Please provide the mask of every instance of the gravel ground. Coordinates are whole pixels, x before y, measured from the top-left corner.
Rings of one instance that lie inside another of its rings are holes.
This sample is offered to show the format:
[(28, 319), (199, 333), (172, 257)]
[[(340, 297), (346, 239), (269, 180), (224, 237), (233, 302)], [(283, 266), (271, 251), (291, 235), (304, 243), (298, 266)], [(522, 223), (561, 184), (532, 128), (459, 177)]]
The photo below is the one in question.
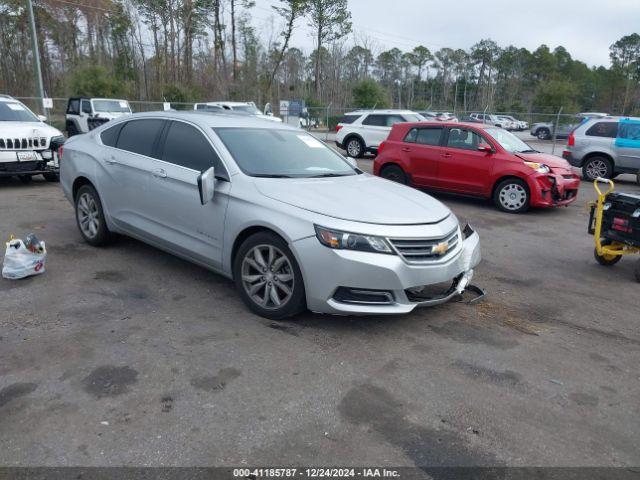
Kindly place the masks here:
[[(640, 335), (638, 329), (639, 285), (633, 281), (634, 258), (628, 258), (609, 270), (593, 260), (593, 239), (586, 234), (587, 217), (585, 202), (594, 196), (591, 185), (583, 183), (578, 201), (569, 207), (514, 216), (498, 212), (488, 202), (437, 194), (462, 219), (469, 219), (480, 232), (484, 258), (474, 282), (489, 291), (486, 300), (476, 305), (453, 303), (395, 318), (347, 318), (305, 314), (292, 321), (275, 323), (248, 313), (228, 280), (134, 240), (123, 238), (109, 248), (95, 249), (82, 242), (72, 212), (58, 185), (37, 181), (27, 187), (11, 180), (0, 181), (0, 235), (35, 233), (47, 242), (49, 254), (46, 274), (21, 281), (0, 280), (0, 465), (136, 465), (216, 466), (241, 465), (388, 465), (631, 466), (640, 464)], [(618, 182), (620, 191), (640, 192), (630, 177)], [(371, 169), (371, 160), (361, 160), (362, 169)]]

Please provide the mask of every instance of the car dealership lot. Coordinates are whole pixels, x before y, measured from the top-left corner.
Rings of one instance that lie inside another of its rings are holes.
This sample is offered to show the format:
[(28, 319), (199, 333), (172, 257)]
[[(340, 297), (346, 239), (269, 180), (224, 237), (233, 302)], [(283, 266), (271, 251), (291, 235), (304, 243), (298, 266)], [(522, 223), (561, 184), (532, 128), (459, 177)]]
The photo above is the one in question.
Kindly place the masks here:
[[(633, 256), (608, 270), (593, 260), (593, 239), (585, 233), (588, 215), (584, 202), (594, 197), (592, 186), (582, 182), (579, 200), (568, 208), (535, 211), (517, 216), (500, 213), (485, 201), (438, 195), (461, 219), (470, 221), (480, 232), (484, 257), (473, 282), (489, 291), (486, 300), (476, 305), (451, 304), (390, 318), (350, 318), (306, 314), (293, 321), (272, 322), (248, 313), (229, 280), (126, 237), (107, 249), (93, 249), (81, 240), (71, 208), (57, 185), (38, 180), (26, 187), (11, 179), (0, 182), (0, 236), (34, 234), (46, 241), (49, 254), (46, 274), (21, 281), (0, 280), (0, 464), (7, 465), (461, 465), (492, 464), (523, 465), (637, 465), (640, 460), (639, 382), (638, 284), (633, 281)], [(623, 176), (618, 184), (620, 191), (640, 192), (631, 177)], [(370, 171), (372, 160), (362, 160), (361, 167)]]

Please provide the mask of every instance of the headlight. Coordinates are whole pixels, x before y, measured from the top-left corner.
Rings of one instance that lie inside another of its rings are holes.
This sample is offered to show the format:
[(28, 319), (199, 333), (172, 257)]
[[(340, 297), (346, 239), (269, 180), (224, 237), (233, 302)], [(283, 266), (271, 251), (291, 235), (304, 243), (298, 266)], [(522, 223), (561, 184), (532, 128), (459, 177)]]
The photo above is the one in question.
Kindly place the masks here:
[(315, 225), (316, 235), (319, 241), (326, 247), (334, 249), (342, 249), (389, 254), (393, 254), (393, 251), (385, 239), (381, 237), (358, 234), (328, 229)]
[(525, 160), (524, 164), (535, 170), (539, 173), (546, 174), (546, 173), (550, 173), (550, 168), (545, 164), (543, 164), (535, 162), (526, 162)]

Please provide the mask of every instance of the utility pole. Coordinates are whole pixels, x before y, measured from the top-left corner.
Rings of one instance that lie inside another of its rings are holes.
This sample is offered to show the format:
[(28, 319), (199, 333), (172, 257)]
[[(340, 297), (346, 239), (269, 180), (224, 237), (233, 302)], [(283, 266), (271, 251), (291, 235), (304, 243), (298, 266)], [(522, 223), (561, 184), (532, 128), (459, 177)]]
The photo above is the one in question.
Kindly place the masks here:
[(32, 42), (35, 72), (38, 91), (38, 95), (40, 99), (40, 108), (42, 113), (46, 116), (46, 110), (44, 107), (44, 92), (41, 69), (39, 51), (36, 33), (35, 19), (33, 9), (32, 0), (27, 0), (30, 21), (30, 25)]

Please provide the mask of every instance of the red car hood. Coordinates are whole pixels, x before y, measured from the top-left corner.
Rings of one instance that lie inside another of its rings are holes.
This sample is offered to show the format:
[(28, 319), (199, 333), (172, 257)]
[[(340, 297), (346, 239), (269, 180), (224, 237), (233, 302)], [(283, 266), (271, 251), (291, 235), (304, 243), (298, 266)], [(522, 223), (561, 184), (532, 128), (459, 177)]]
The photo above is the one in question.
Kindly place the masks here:
[(548, 165), (550, 167), (553, 169), (564, 170), (572, 171), (571, 165), (564, 159), (557, 156), (544, 153), (517, 153), (515, 155), (527, 162), (534, 162)]

